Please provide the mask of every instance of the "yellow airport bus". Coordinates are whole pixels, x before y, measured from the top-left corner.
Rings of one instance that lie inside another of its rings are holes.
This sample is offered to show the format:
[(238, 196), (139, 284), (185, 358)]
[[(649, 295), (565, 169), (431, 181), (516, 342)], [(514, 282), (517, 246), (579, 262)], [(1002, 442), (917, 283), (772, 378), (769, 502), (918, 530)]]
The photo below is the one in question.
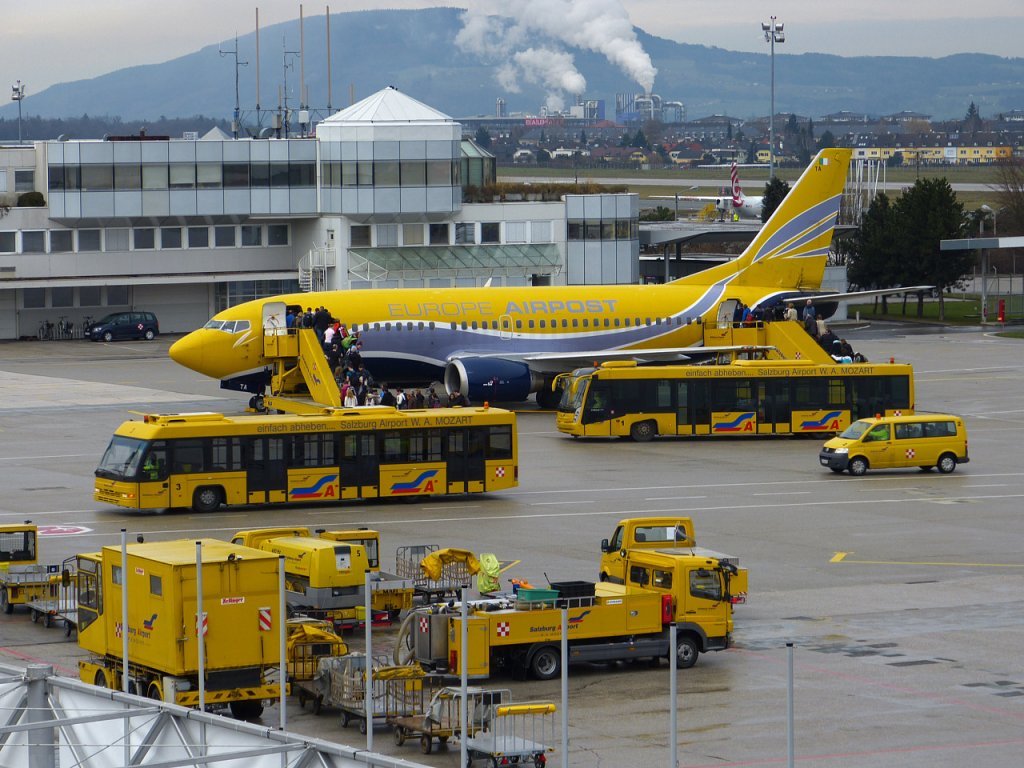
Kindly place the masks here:
[(890, 363), (823, 364), (807, 360), (736, 360), (722, 365), (692, 365), (640, 366), (632, 361), (609, 361), (596, 368), (579, 369), (555, 382), (564, 387), (557, 415), (557, 429), (574, 437), (628, 437), (645, 442), (657, 435), (728, 435), (751, 436), (834, 433), (867, 416), (912, 414), (914, 405), (913, 371), (911, 365)]
[(515, 414), (502, 408), (478, 407), (406, 410), (379, 406), (354, 408), (327, 408), (315, 415), (274, 414), (229, 416), (219, 413), (152, 414), (123, 423), (114, 434), (96, 470), (95, 501), (136, 509), (187, 507), (206, 512), (224, 505), (332, 502), (349, 499), (396, 498), (500, 491), (518, 485), (517, 440)]

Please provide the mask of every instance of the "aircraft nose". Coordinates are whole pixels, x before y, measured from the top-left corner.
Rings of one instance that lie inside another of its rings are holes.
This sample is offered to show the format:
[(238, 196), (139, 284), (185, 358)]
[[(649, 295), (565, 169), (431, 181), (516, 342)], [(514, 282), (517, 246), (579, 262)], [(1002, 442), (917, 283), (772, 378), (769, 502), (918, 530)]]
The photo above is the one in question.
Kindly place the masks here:
[(199, 338), (199, 332), (192, 332), (172, 344), (169, 350), (169, 356), (177, 363), (192, 370), (202, 373), (209, 373), (205, 370), (204, 361), (203, 346)]

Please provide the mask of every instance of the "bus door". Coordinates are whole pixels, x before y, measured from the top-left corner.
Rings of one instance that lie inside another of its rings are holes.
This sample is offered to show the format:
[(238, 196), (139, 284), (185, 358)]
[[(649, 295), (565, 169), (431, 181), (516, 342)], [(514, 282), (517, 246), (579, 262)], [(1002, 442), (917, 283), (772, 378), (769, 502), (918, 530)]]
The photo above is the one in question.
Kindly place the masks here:
[[(612, 419), (616, 417), (616, 411), (615, 404), (612, 399), (612, 388), (611, 383), (590, 376), (586, 383), (587, 389), (580, 416), (580, 422), (584, 429), (584, 436), (610, 436)], [(622, 411), (629, 409), (621, 409), (618, 416), (622, 416)]]
[[(689, 396), (687, 408), (687, 413), (692, 430), (690, 434), (701, 435), (710, 435), (711, 423), (711, 410), (709, 386), (707, 381), (699, 380), (689, 381)], [(679, 434), (687, 434), (680, 430)]]
[(247, 465), (247, 496), (249, 504), (284, 502), (288, 500), (288, 486), (286, 437), (256, 437), (250, 441), (250, 456)]
[(485, 455), (486, 429), (468, 428), (466, 429), (454, 429), (446, 433), (445, 443), (447, 484), (449, 493), (460, 493), (474, 491), (483, 491), (486, 478)]
[(376, 434), (371, 432), (345, 433), (341, 435), (340, 475), (341, 498), (375, 498), (379, 496), (380, 473)]
[(170, 495), (169, 482), (169, 466), (167, 456), (167, 446), (165, 441), (160, 440), (152, 442), (143, 460), (138, 476), (139, 480), (139, 509), (145, 509), (164, 508), (173, 506)]
[(769, 379), (756, 381), (757, 391), (758, 413), (758, 434), (787, 434), (791, 432), (791, 408), (788, 396), (788, 383), (782, 380)]

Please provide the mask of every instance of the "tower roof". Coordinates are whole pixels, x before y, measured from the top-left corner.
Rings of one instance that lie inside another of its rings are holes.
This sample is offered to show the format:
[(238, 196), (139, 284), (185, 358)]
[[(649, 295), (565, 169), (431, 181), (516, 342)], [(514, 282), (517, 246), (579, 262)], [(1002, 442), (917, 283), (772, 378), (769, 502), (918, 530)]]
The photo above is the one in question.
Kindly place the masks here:
[(324, 120), (322, 124), (364, 124), (454, 124), (454, 119), (402, 93), (391, 85)]

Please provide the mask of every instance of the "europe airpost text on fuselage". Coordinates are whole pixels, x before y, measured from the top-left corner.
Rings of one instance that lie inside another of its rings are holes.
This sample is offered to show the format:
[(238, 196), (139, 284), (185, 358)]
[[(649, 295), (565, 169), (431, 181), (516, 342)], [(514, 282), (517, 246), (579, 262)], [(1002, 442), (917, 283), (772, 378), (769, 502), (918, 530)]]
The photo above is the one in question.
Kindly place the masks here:
[(491, 302), (427, 302), (415, 304), (395, 303), (387, 304), (389, 316), (398, 319), (435, 317), (441, 319), (472, 315), (487, 316), (514, 315), (555, 315), (560, 313), (581, 314), (595, 314), (614, 313), (618, 299), (589, 299), (588, 300), (548, 301), (508, 301), (503, 312), (496, 312)]

